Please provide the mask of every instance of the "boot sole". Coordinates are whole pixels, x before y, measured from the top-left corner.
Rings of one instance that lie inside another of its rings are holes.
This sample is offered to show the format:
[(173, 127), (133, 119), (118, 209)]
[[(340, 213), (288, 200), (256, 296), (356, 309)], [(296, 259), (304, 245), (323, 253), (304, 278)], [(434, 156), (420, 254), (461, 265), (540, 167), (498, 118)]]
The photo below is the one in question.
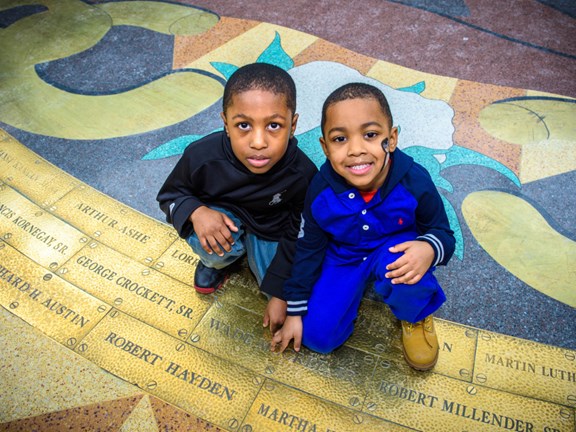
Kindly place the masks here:
[(214, 288), (215, 287), (200, 287), (196, 285), (194, 285), (195, 291), (201, 294), (211, 294), (213, 293), (222, 287), (224, 283), (228, 280), (229, 276), (227, 274), (226, 276), (220, 284)]

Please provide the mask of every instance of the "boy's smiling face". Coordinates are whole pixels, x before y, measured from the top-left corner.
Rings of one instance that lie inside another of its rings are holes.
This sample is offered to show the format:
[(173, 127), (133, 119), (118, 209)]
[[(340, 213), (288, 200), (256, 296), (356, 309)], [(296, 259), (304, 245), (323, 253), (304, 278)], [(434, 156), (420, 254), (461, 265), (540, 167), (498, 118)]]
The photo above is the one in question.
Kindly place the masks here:
[(233, 153), (247, 169), (256, 174), (262, 174), (267, 172), (285, 155), (290, 137), (295, 133), (298, 115), (291, 112), (286, 103), (286, 95), (256, 89), (234, 94), (225, 113), (221, 113), (226, 132), (230, 138)]
[(398, 132), (397, 128), (389, 126), (390, 119), (385, 115), (376, 99), (372, 98), (357, 98), (335, 102), (327, 108), (323, 136), (320, 140), (325, 154), (335, 171), (340, 175), (351, 185), (362, 191), (373, 191), (382, 186), (389, 170), (389, 158), (382, 147), (382, 141), (388, 137), (388, 149), (391, 154), (396, 149)]

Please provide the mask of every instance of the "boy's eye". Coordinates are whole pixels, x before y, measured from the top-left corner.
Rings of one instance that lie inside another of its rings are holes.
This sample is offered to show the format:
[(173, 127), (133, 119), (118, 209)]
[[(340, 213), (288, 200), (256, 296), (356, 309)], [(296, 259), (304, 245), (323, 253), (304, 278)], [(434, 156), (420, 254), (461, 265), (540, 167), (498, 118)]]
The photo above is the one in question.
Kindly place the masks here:
[(242, 122), (237, 124), (237, 127), (242, 130), (246, 130), (249, 129), (250, 126), (249, 123), (245, 122)]
[(272, 130), (279, 130), (281, 127), (282, 126), (278, 123), (274, 123), (274, 122), (269, 124), (269, 128)]
[(338, 143), (342, 143), (346, 141), (346, 137), (342, 136), (336, 136), (332, 138), (332, 141)]
[(366, 138), (371, 139), (373, 139), (377, 137), (378, 135), (378, 133), (374, 132), (368, 132), (365, 134)]

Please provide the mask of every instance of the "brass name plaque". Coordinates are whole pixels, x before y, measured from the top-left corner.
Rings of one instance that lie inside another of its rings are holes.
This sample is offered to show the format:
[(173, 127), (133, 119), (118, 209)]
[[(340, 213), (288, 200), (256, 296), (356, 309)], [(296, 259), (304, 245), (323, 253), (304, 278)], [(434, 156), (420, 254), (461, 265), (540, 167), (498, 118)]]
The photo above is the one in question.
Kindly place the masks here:
[(474, 373), (474, 382), (493, 388), (524, 395), (569, 406), (576, 407), (576, 352), (556, 347), (543, 345), (538, 343), (484, 331), (480, 331)]
[(89, 295), (43, 268), (4, 242), (0, 240), (0, 304), (25, 321), (67, 347), (74, 347), (106, 314), (110, 307), (101, 301)]
[(264, 380), (256, 374), (240, 366), (235, 365), (187, 344), (116, 310), (112, 310), (76, 348), (77, 352), (106, 370), (185, 410), (209, 421), (227, 430), (236, 430), (252, 404)]
[(574, 410), (564, 406), (498, 391), (490, 388), (431, 373), (419, 373), (410, 369), (407, 365), (384, 359), (378, 365), (371, 390), (368, 395), (366, 405), (374, 415), (419, 430), (444, 432), (449, 431), (520, 431), (525, 432), (548, 431), (573, 431), (575, 426)]
[(176, 279), (185, 284), (192, 286), (194, 285), (194, 275), (197, 263), (199, 262), (199, 258), (192, 250), (186, 241), (177, 236), (176, 232), (174, 229), (170, 236), (174, 241), (166, 251), (153, 263), (153, 267), (159, 271)]
[(247, 266), (230, 275), (229, 279), (225, 285), (214, 294), (222, 303), (233, 304), (241, 307), (257, 314), (263, 316), (268, 300), (260, 291), (255, 278)]
[[(400, 323), (389, 310), (388, 306), (382, 303), (364, 299), (361, 304), (353, 333), (346, 345), (387, 358), (402, 358), (401, 331)], [(439, 340), (440, 351), (438, 362), (434, 369), (436, 373), (471, 382), (476, 346), (477, 330), (435, 318), (435, 325)]]
[(70, 192), (56, 203), (49, 209), (54, 213), (89, 236), (110, 247), (140, 262), (149, 264), (161, 256), (176, 239), (174, 229), (128, 207), (88, 186), (82, 185)]
[(63, 278), (81, 287), (87, 292), (124, 312), (172, 335), (185, 339), (200, 320), (211, 305), (211, 297), (198, 295), (192, 287), (186, 285), (133, 260), (95, 241), (91, 241), (87, 246), (76, 255), (59, 271)]
[(299, 353), (289, 349), (282, 353), (271, 353), (269, 348), (270, 340), (269, 330), (263, 328), (261, 315), (253, 314), (233, 305), (220, 303), (211, 308), (194, 331), (190, 339), (195, 345), (218, 356), (243, 366), (270, 378), (299, 388), (317, 396), (361, 411), (365, 393), (376, 363), (376, 356), (344, 346), (338, 349), (337, 354), (322, 355), (303, 348)]
[(439, 341), (439, 355), (438, 362), (434, 368), (434, 372), (440, 374), (468, 382), (472, 382), (472, 373), (474, 369), (474, 361), (478, 334), (478, 330), (451, 322), (435, 318), (434, 322)]
[(346, 343), (348, 345), (378, 355), (386, 355), (401, 356), (402, 354), (400, 323), (394, 316), (386, 305), (380, 302), (372, 301), (364, 299), (362, 302), (358, 312), (358, 317), (356, 321), (354, 330), (352, 335)]
[(13, 187), (33, 200), (42, 207), (46, 208), (81, 182), (54, 166), (31, 151), (0, 128), (0, 180)]
[(13, 189), (4, 184), (0, 184), (0, 237), (5, 241), (38, 263), (53, 270), (57, 268), (71, 256), (82, 248), (87, 239), (82, 233), (48, 212), (42, 209)]
[(399, 432), (413, 430), (374, 417), (365, 413), (361, 413), (324, 400), (319, 399), (295, 389), (267, 379), (251, 408), (245, 420), (242, 430), (259, 431), (275, 431), (340, 432), (356, 431), (369, 432)]

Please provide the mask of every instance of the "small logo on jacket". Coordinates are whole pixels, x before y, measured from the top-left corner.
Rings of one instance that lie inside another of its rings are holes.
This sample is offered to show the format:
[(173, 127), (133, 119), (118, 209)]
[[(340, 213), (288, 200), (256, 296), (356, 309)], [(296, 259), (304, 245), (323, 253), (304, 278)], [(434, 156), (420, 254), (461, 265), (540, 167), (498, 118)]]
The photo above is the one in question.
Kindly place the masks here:
[(398, 219), (398, 224), (401, 225), (405, 224), (404, 223), (403, 219), (401, 218)]
[(281, 195), (287, 190), (285, 190), (281, 192), (273, 195), (272, 199), (269, 203), (270, 206), (275, 205), (276, 205), (282, 202), (282, 197)]

